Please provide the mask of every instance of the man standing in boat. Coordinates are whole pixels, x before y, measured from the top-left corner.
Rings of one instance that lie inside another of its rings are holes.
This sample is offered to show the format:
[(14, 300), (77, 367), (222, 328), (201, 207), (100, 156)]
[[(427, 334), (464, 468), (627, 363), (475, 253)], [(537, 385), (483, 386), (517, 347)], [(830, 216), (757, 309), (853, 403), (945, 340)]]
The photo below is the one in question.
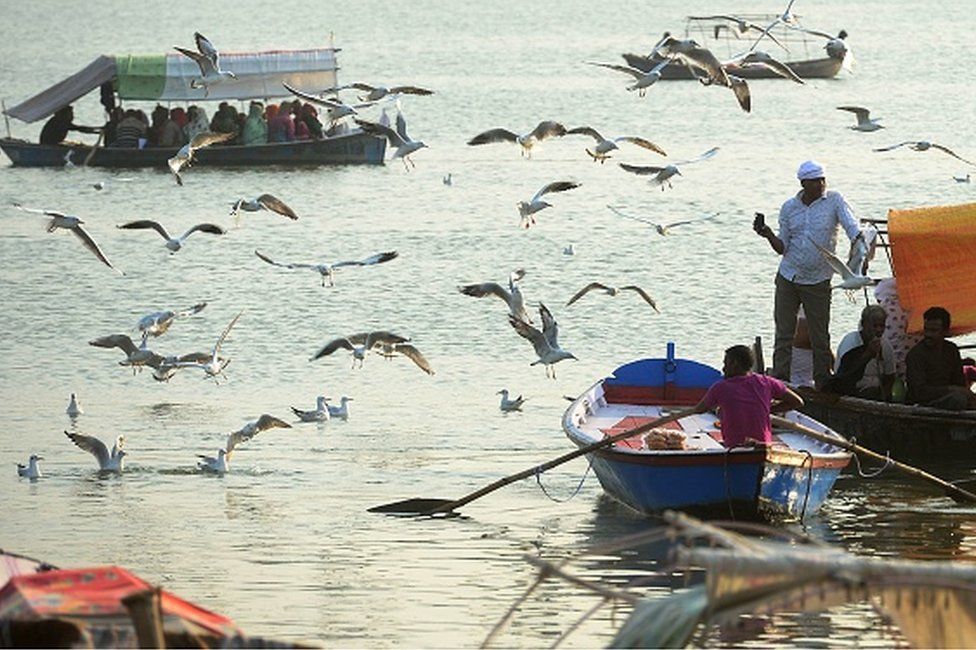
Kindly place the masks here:
[(803, 406), (803, 399), (778, 379), (752, 372), (755, 360), (752, 350), (744, 345), (735, 345), (725, 351), (723, 363), (723, 379), (713, 384), (696, 406), (683, 413), (683, 417), (717, 409), (722, 431), (722, 442), (725, 447), (730, 448), (754, 444), (770, 444), (772, 440), (770, 412), (783, 413)]
[(818, 162), (809, 159), (800, 165), (797, 174), (802, 190), (782, 204), (778, 221), (779, 231), (777, 235), (758, 215), (753, 227), (782, 258), (775, 280), (776, 287), (774, 305), (775, 337), (772, 374), (779, 379), (788, 380), (790, 376), (792, 347), (798, 309), (802, 305), (805, 311), (813, 353), (815, 385), (819, 388), (830, 378), (832, 361), (829, 333), (831, 294), (830, 280), (833, 271), (817, 247), (821, 247), (831, 252), (835, 251), (838, 224), (853, 242), (860, 233), (859, 226), (848, 204), (839, 192), (826, 190), (825, 170)]

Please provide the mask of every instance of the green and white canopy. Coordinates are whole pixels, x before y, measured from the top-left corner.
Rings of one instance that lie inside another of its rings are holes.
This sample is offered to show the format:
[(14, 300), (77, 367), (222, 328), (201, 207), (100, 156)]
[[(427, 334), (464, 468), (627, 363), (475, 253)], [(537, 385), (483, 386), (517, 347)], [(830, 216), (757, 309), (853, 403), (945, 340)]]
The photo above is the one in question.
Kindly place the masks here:
[(100, 56), (82, 70), (6, 111), (7, 115), (26, 122), (33, 122), (43, 119), (111, 80), (121, 100), (172, 101), (189, 102), (264, 99), (291, 96), (282, 86), (283, 82), (302, 90), (317, 92), (336, 86), (336, 51), (333, 47), (300, 50), (278, 50), (250, 53), (222, 53), (220, 60), (221, 69), (233, 72), (237, 77), (210, 87), (207, 97), (203, 88), (191, 88), (190, 81), (200, 78), (200, 70), (194, 61), (181, 54)]

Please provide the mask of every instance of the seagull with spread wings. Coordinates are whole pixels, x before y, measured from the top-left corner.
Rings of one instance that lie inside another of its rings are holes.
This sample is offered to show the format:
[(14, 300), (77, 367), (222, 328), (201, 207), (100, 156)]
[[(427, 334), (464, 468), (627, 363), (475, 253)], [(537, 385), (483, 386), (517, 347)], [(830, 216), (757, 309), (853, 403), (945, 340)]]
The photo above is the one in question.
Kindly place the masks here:
[(629, 91), (638, 91), (639, 97), (644, 97), (648, 88), (661, 79), (663, 69), (673, 61), (669, 58), (665, 58), (651, 68), (648, 72), (628, 65), (586, 61), (586, 64), (601, 67), (630, 75), (634, 79), (634, 83), (626, 88)]
[[(751, 21), (735, 15), (713, 15), (709, 16), (689, 16), (688, 21), (726, 21), (733, 24), (737, 29), (728, 31), (737, 38), (750, 32), (757, 32), (767, 37), (775, 43), (785, 51), (789, 53), (789, 49), (772, 34), (767, 32), (765, 28)], [(714, 33), (716, 40), (723, 28), (728, 26), (718, 23), (714, 25)]]
[(148, 334), (143, 333), (141, 343), (138, 347), (127, 334), (108, 335), (89, 341), (89, 345), (102, 348), (117, 348), (126, 353), (126, 359), (120, 362), (119, 365), (132, 367), (133, 374), (144, 366), (156, 368), (161, 364), (164, 358), (148, 348)]
[(195, 368), (204, 371), (204, 378), (212, 378), (218, 385), (220, 376), (227, 377), (223, 373), (231, 360), (219, 356), (220, 349), (238, 320), (243, 313), (242, 309), (229, 323), (217, 339), (209, 357), (205, 360), (177, 360), (175, 363), (171, 364), (173, 368), (179, 369), (184, 368)]
[(976, 164), (958, 155), (948, 148), (942, 145), (928, 141), (922, 140), (918, 141), (906, 141), (893, 145), (874, 149), (875, 152), (886, 152), (906, 146), (915, 151), (923, 152), (932, 149), (941, 151), (971, 166), (976, 166)]
[(121, 473), (124, 469), (124, 458), (126, 454), (124, 448), (125, 440), (123, 435), (118, 436), (110, 452), (104, 443), (95, 437), (64, 431), (65, 435), (79, 448), (92, 454), (98, 463), (99, 471)]
[(852, 271), (848, 265), (833, 253), (819, 244), (811, 238), (810, 241), (815, 246), (834, 273), (836, 273), (841, 276), (842, 282), (832, 288), (840, 288), (845, 290), (849, 298), (853, 301), (853, 296), (857, 290), (870, 285), (875, 284), (875, 280), (860, 273)]
[(364, 92), (367, 94), (359, 96), (360, 101), (377, 101), (392, 95), (408, 94), (419, 96), (428, 96), (434, 94), (434, 91), (417, 86), (407, 85), (391, 86), (393, 87), (375, 86), (361, 82), (357, 82), (328, 89), (326, 93), (347, 89), (356, 89)]
[(26, 212), (43, 215), (51, 218), (47, 227), (47, 232), (52, 233), (57, 229), (63, 229), (68, 230), (76, 236), (88, 250), (92, 252), (101, 262), (121, 275), (125, 273), (115, 268), (92, 238), (82, 227), (85, 222), (79, 218), (56, 211), (23, 207), (20, 203), (13, 203), (13, 207)]
[(659, 235), (663, 236), (667, 236), (671, 234), (671, 229), (680, 226), (705, 221), (712, 218), (717, 215), (712, 215), (704, 218), (684, 220), (665, 224), (661, 223), (657, 223), (647, 219), (623, 213), (614, 206), (608, 204), (606, 207), (619, 216), (628, 219), (652, 226)]
[(172, 237), (168, 232), (163, 225), (153, 220), (137, 220), (127, 223), (118, 225), (117, 228), (134, 230), (141, 229), (151, 229), (156, 231), (165, 241), (165, 247), (173, 254), (180, 250), (189, 236), (195, 232), (201, 232), (216, 235), (224, 235), (226, 231), (219, 226), (211, 223), (203, 223), (195, 225), (189, 229), (179, 237)]
[(528, 202), (524, 201), (518, 201), (517, 206), (520, 217), (520, 226), (527, 229), (532, 225), (536, 224), (535, 214), (546, 208), (552, 207), (552, 205), (541, 198), (547, 194), (572, 190), (580, 187), (580, 184), (572, 181), (555, 181), (546, 185), (537, 192)]
[(222, 475), (227, 472), (230, 459), (235, 449), (241, 444), (250, 440), (259, 433), (272, 428), (292, 428), (290, 424), (269, 414), (263, 414), (257, 420), (247, 424), (239, 430), (228, 435), (226, 446), (218, 450), (216, 457), (199, 455), (198, 469), (204, 472)]
[(199, 133), (192, 138), (189, 143), (183, 145), (175, 155), (167, 160), (167, 165), (173, 174), (178, 185), (183, 186), (181, 171), (190, 166), (193, 162), (197, 151), (206, 147), (231, 140), (236, 137), (236, 133), (219, 133), (206, 131)]
[(611, 139), (605, 138), (596, 130), (587, 126), (582, 126), (569, 129), (567, 135), (574, 134), (590, 136), (596, 143), (592, 151), (586, 148), (586, 153), (596, 162), (604, 163), (610, 156), (610, 152), (619, 149), (617, 142), (627, 142), (642, 148), (653, 151), (663, 156), (667, 156), (666, 152), (654, 143), (644, 138), (633, 136), (621, 136)]
[(388, 331), (374, 331), (360, 333), (345, 337), (339, 337), (328, 342), (309, 359), (313, 361), (332, 354), (341, 348), (352, 352), (352, 367), (356, 368), (356, 362), (359, 361), (359, 367), (362, 367), (367, 353), (380, 345), (393, 345), (407, 343), (410, 339)]
[(374, 346), (374, 351), (388, 360), (401, 356), (408, 358), (412, 361), (422, 370), (429, 375), (436, 374), (431, 365), (421, 352), (412, 344), (404, 342), (397, 343), (397, 342), (382, 341)]
[(206, 307), (207, 303), (203, 302), (195, 305), (188, 309), (180, 311), (175, 311), (169, 310), (153, 312), (140, 318), (137, 324), (138, 331), (144, 335), (156, 337), (160, 336), (167, 332), (176, 319), (186, 317), (197, 314)]
[(509, 142), (519, 145), (521, 155), (526, 157), (531, 158), (533, 148), (544, 139), (563, 136), (567, 133), (566, 128), (558, 122), (550, 120), (546, 120), (539, 123), (533, 130), (523, 134), (518, 134), (504, 128), (496, 128), (485, 131), (470, 139), (467, 144), (473, 146), (504, 142)]
[(504, 301), (508, 307), (511, 316), (531, 324), (531, 319), (525, 308), (524, 298), (518, 283), (525, 274), (524, 269), (517, 269), (510, 272), (507, 290), (499, 284), (494, 282), (487, 282), (475, 284), (462, 285), (458, 287), (459, 292), (465, 295), (478, 298), (493, 295)]
[(840, 110), (852, 113), (856, 116), (857, 122), (854, 126), (847, 127), (853, 130), (863, 132), (872, 132), (884, 128), (880, 123), (881, 118), (871, 118), (869, 109), (857, 106), (838, 106), (836, 110)]
[(374, 105), (376, 102), (364, 102), (357, 104), (347, 104), (337, 99), (331, 99), (317, 96), (297, 89), (283, 82), (283, 86), (291, 93), (300, 99), (318, 106), (324, 108), (332, 126), (334, 126), (342, 118), (358, 114), (358, 109), (366, 108)]
[(782, 77), (790, 80), (801, 85), (805, 83), (803, 79), (797, 75), (791, 67), (768, 54), (767, 52), (759, 50), (752, 50), (743, 56), (734, 58), (731, 62), (738, 66), (746, 68), (753, 67), (763, 67)]
[(337, 270), (347, 267), (364, 267), (387, 262), (397, 258), (399, 254), (395, 251), (391, 251), (378, 253), (361, 260), (342, 261), (333, 263), (279, 263), (255, 250), (256, 256), (265, 262), (274, 266), (289, 269), (309, 269), (320, 274), (323, 288), (328, 280), (328, 287), (334, 287), (334, 275)]
[(627, 285), (619, 287), (614, 287), (598, 282), (591, 282), (571, 297), (567, 303), (567, 307), (579, 300), (588, 293), (595, 290), (599, 290), (612, 297), (616, 297), (620, 292), (628, 290), (636, 293), (653, 308), (656, 313), (660, 313), (653, 298), (641, 287), (634, 285)]
[(652, 175), (650, 183), (660, 185), (662, 192), (666, 187), (672, 187), (671, 178), (677, 175), (683, 175), (679, 167), (686, 165), (710, 159), (719, 151), (719, 147), (714, 147), (696, 158), (688, 160), (673, 162), (665, 166), (638, 166), (620, 163), (620, 167), (626, 171), (639, 175)]
[(556, 378), (554, 364), (565, 359), (577, 359), (573, 354), (561, 348), (558, 342), (558, 326), (550, 311), (546, 308), (544, 304), (540, 303), (539, 309), (541, 320), (543, 326), (542, 330), (510, 315), (509, 322), (519, 335), (531, 342), (538, 357), (531, 365), (543, 364), (546, 368), (547, 377)]
[(271, 211), (292, 220), (296, 220), (300, 217), (289, 206), (272, 194), (265, 193), (255, 198), (240, 198), (232, 204), (231, 216), (237, 217), (241, 210), (248, 212), (257, 212), (263, 210)]
[(176, 50), (194, 61), (199, 67), (202, 78), (190, 80), (190, 87), (195, 89), (204, 88), (204, 98), (209, 96), (210, 87), (228, 79), (237, 79), (233, 72), (221, 70), (219, 62), (219, 53), (210, 41), (198, 32), (194, 33), (197, 48), (197, 52), (177, 46), (173, 46)]
[(391, 159), (401, 158), (405, 167), (409, 171), (408, 163), (414, 167), (417, 167), (410, 155), (428, 146), (422, 141), (413, 141), (407, 133), (406, 121), (402, 111), (397, 111), (396, 130), (381, 124), (358, 119), (353, 119), (365, 133), (378, 136), (385, 137), (388, 141), (390, 146), (395, 148)]

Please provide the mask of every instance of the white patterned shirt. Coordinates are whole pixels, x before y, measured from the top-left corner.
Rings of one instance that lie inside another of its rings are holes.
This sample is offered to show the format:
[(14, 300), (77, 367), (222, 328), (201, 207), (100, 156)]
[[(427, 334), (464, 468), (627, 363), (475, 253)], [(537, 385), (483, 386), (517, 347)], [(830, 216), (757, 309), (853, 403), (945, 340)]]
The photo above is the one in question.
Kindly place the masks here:
[(849, 238), (853, 241), (859, 233), (859, 226), (849, 206), (839, 192), (829, 191), (808, 206), (800, 199), (802, 191), (785, 202), (781, 208), (778, 221), (779, 229), (778, 235), (785, 246), (778, 273), (788, 280), (803, 285), (817, 284), (831, 278), (833, 271), (815, 246), (814, 241), (831, 252), (835, 252), (838, 225), (842, 226)]

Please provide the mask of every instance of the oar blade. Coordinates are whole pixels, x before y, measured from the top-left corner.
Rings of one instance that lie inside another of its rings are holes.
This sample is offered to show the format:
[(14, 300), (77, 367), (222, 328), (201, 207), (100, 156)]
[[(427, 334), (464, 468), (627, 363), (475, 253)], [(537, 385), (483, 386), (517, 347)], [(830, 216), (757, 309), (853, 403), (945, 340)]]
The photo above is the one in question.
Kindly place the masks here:
[[(950, 482), (955, 487), (970, 493), (976, 493), (976, 479), (963, 479)], [(968, 498), (966, 495), (955, 490), (945, 489), (945, 493), (954, 500), (959, 503), (973, 503), (973, 500)]]
[(412, 498), (369, 508), (368, 512), (389, 514), (420, 515), (439, 514), (448, 511), (442, 510), (446, 506), (455, 503), (455, 500), (449, 499), (419, 498)]

